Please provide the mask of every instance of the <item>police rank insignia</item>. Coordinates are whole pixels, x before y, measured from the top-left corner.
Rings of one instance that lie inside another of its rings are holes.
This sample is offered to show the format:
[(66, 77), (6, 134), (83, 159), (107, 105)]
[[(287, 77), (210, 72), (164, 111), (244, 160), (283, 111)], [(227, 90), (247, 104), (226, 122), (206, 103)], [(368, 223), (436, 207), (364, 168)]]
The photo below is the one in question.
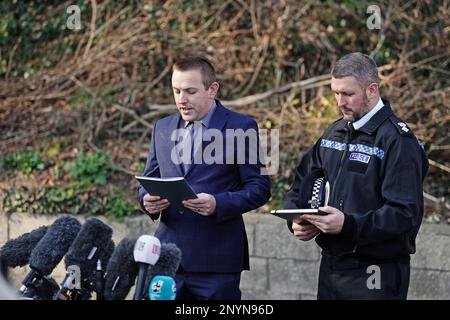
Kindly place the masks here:
[(409, 132), (409, 130), (410, 130), (404, 122), (398, 122), (397, 124), (399, 125), (404, 132)]

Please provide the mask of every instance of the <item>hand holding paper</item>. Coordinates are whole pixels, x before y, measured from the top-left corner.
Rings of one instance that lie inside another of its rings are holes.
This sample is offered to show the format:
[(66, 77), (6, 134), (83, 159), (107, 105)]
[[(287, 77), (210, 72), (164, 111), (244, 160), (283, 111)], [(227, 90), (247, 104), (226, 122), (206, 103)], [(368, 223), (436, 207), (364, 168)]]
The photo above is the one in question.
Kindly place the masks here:
[(211, 195), (206, 193), (201, 193), (196, 195), (199, 197), (196, 199), (185, 200), (182, 202), (185, 207), (189, 209), (202, 215), (207, 216), (214, 214), (216, 207), (216, 202), (215, 197)]
[(170, 206), (170, 202), (166, 199), (161, 199), (161, 197), (159, 196), (153, 196), (149, 194), (146, 194), (143, 198), (144, 208), (145, 206), (146, 211), (150, 213), (151, 214), (156, 214)]

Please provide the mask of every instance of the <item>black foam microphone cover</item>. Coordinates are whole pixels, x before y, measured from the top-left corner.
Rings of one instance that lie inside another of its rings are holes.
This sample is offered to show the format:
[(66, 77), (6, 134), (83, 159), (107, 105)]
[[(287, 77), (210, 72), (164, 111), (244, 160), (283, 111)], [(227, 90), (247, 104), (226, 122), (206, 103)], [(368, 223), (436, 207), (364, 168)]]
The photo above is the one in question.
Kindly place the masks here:
[(0, 258), (3, 264), (4, 265), (12, 268), (17, 267), (22, 267), (28, 264), (30, 257), (32, 251), (40, 240), (41, 240), (48, 230), (48, 226), (42, 226), (32, 231), (27, 233), (26, 233), (14, 239), (7, 241), (0, 250)]
[(80, 221), (69, 215), (63, 215), (55, 220), (53, 224), (48, 229), (46, 233), (37, 244), (35, 248), (32, 250), (29, 261), (30, 268), (40, 273), (41, 276), (49, 275), (58, 264), (66, 253), (80, 230), (81, 226)]
[(113, 243), (111, 246), (112, 229), (100, 220), (96, 218), (89, 218), (83, 225), (77, 236), (70, 247), (68, 252), (65, 257), (65, 263), (66, 269), (70, 266), (77, 266), (80, 268), (82, 281), (95, 282), (95, 274), (98, 259), (105, 261), (111, 254), (114, 248)]
[(125, 299), (134, 283), (138, 272), (138, 264), (134, 261), (134, 257), (133, 253), (135, 244), (138, 238), (137, 236), (133, 237), (129, 236), (122, 239), (116, 247), (109, 261), (106, 269), (104, 290), (103, 295), (106, 300), (121, 300)]
[(115, 249), (115, 244), (113, 240), (111, 239), (109, 242), (108, 246), (105, 249), (101, 257), (100, 256), (101, 264), (102, 268), (104, 269), (107, 265)]
[(160, 256), (157, 262), (153, 266), (151, 265), (149, 266), (147, 275), (146, 286), (144, 292), (146, 295), (148, 292), (148, 287), (152, 279), (156, 275), (165, 275), (174, 278), (180, 264), (182, 256), (182, 252), (175, 243), (162, 243), (161, 246)]

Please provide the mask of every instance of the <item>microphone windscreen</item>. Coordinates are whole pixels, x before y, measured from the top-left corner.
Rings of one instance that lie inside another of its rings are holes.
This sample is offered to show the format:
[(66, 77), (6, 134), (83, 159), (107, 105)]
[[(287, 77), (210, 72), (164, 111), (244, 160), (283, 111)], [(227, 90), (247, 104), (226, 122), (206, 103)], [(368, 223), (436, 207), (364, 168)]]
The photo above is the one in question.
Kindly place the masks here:
[(102, 268), (105, 269), (115, 249), (115, 244), (113, 240), (111, 239), (103, 254), (100, 259), (101, 261)]
[(139, 237), (124, 237), (116, 247), (108, 263), (105, 275), (104, 298), (107, 300), (121, 300), (125, 299), (134, 283), (138, 272), (138, 265), (134, 260), (133, 252), (135, 244), (138, 238)]
[(37, 271), (43, 276), (49, 275), (58, 264), (66, 253), (80, 230), (81, 226), (80, 222), (75, 218), (69, 215), (63, 215), (55, 220), (53, 224), (48, 229), (46, 233), (37, 244), (35, 248), (32, 250), (29, 261), (30, 266), (32, 269)]
[(97, 260), (102, 258), (111, 248), (110, 243), (113, 232), (111, 228), (97, 218), (88, 218), (84, 224), (70, 247), (68, 252), (65, 257), (65, 263), (66, 269), (70, 266), (77, 266), (80, 268), (82, 280), (95, 281), (95, 272), (97, 265)]
[(182, 256), (181, 250), (173, 243), (162, 243), (160, 256), (158, 260), (154, 266), (149, 266), (146, 282), (147, 286), (144, 292), (148, 292), (148, 286), (154, 276), (159, 275), (165, 275), (174, 278), (177, 270), (180, 264)]
[(156, 263), (160, 256), (161, 244), (159, 239), (153, 236), (149, 235), (141, 235), (137, 240), (134, 249), (133, 255), (136, 262), (141, 263), (153, 265)]
[(18, 266), (21, 267), (27, 265), (29, 262), (30, 256), (32, 251), (48, 230), (48, 226), (42, 226), (28, 233), (26, 233), (14, 239), (8, 241), (4, 245), (0, 250), (0, 258), (3, 264), (9, 267), (13, 268)]
[(155, 275), (151, 281), (149, 287), (149, 291), (148, 293), (150, 300), (174, 300), (176, 296), (176, 284), (173, 278), (169, 276)]

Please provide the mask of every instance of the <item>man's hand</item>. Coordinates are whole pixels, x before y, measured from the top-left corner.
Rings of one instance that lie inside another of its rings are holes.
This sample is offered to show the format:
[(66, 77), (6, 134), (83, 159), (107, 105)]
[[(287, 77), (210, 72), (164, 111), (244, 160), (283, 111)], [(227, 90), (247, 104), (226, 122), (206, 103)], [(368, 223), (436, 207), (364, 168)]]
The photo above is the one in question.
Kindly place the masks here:
[(203, 193), (199, 193), (201, 194), (197, 194), (198, 199), (192, 199), (186, 200), (182, 202), (185, 207), (204, 216), (209, 216), (215, 213), (216, 207), (216, 201), (214, 196), (209, 194)]
[(159, 196), (153, 196), (149, 194), (146, 194), (143, 198), (143, 203), (145, 208), (148, 213), (153, 214), (157, 214), (168, 207), (169, 207), (170, 203), (167, 199), (162, 199), (161, 200)]
[(341, 232), (344, 222), (345, 217), (343, 212), (333, 207), (327, 206), (318, 208), (320, 211), (328, 213), (327, 215), (316, 215), (306, 214), (302, 215), (302, 219), (306, 220), (315, 226), (324, 233), (331, 234), (338, 234)]
[(300, 240), (304, 241), (308, 241), (320, 234), (320, 230), (315, 226), (305, 220), (301, 217), (296, 217), (293, 221), (292, 226), (293, 232), (294, 230), (294, 235)]

